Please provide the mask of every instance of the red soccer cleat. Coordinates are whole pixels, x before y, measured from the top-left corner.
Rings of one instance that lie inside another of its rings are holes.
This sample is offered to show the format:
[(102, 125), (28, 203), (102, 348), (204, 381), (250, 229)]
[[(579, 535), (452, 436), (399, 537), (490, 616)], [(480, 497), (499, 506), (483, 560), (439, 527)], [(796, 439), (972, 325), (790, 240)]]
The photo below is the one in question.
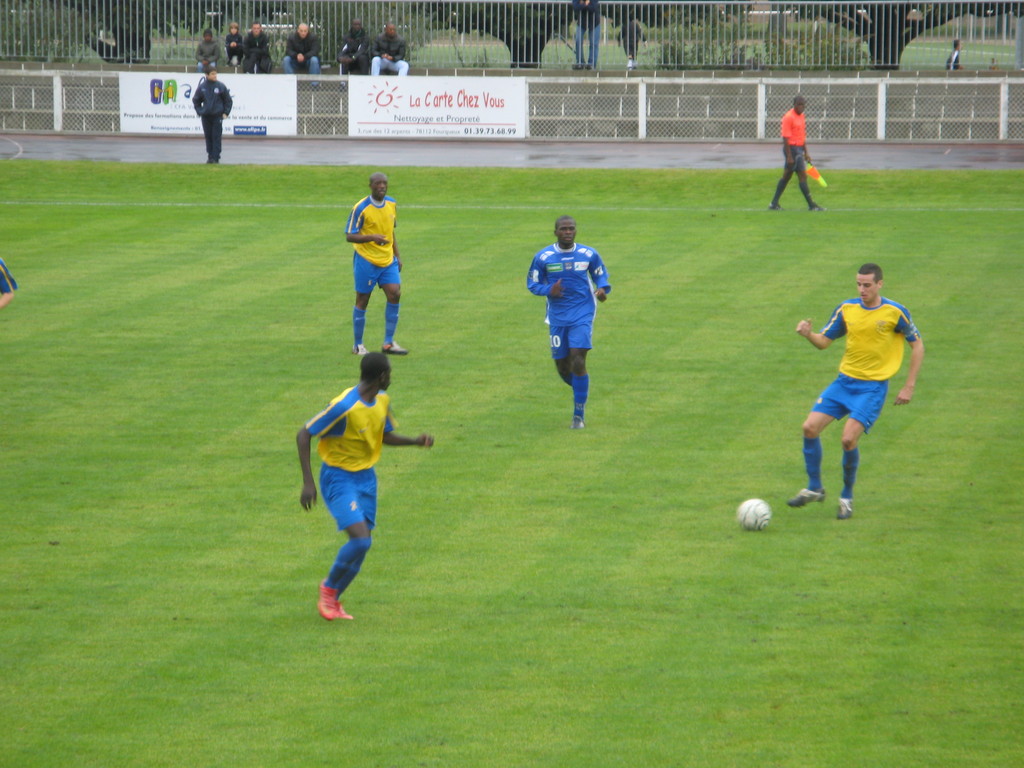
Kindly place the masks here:
[(323, 582), (319, 589), (318, 609), (321, 616), (325, 619), (329, 621), (340, 618), (352, 618), (342, 611), (337, 599), (338, 595), (337, 590), (327, 587)]

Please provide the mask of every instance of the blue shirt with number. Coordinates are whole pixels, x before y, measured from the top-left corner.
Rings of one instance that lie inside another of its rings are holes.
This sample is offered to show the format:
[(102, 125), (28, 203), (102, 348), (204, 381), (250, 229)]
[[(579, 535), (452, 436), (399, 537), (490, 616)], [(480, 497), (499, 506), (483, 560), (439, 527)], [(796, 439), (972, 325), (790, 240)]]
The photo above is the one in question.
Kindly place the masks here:
[[(575, 243), (570, 249), (564, 250), (556, 243), (546, 247), (535, 254), (527, 278), (527, 287), (534, 294), (547, 297), (547, 318), (552, 326), (569, 326), (592, 322), (596, 309), (595, 288), (603, 288), (608, 294), (611, 288), (605, 266), (597, 251), (585, 245)], [(551, 286), (560, 280), (562, 285), (562, 297), (550, 296)]]

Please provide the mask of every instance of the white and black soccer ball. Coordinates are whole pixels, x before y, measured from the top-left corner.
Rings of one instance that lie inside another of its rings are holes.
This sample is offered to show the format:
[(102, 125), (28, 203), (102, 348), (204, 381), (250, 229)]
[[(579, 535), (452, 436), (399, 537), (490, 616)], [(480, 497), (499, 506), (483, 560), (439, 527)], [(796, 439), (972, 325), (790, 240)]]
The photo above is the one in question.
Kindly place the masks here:
[(770, 522), (772, 514), (770, 506), (764, 500), (758, 499), (750, 499), (740, 504), (737, 510), (737, 519), (741, 527), (747, 530), (761, 530), (768, 526)]

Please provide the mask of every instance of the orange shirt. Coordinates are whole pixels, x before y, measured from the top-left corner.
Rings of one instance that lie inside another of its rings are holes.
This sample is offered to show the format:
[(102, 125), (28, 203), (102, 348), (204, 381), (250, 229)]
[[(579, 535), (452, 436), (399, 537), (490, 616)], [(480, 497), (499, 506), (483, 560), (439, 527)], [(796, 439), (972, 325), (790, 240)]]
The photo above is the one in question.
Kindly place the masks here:
[(781, 136), (786, 139), (791, 146), (805, 146), (806, 136), (805, 115), (796, 113), (795, 109), (790, 109), (783, 117), (781, 125)]

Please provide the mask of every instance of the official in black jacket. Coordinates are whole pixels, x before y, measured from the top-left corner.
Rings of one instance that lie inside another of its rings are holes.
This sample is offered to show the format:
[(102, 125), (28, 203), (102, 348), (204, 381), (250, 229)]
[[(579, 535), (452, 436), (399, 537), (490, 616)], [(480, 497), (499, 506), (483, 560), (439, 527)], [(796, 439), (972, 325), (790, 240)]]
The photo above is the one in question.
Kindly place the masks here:
[(207, 164), (219, 164), (222, 146), (223, 119), (229, 117), (233, 104), (232, 98), (226, 86), (218, 80), (217, 69), (212, 69), (197, 87), (192, 99), (196, 112), (201, 118), (208, 156)]

